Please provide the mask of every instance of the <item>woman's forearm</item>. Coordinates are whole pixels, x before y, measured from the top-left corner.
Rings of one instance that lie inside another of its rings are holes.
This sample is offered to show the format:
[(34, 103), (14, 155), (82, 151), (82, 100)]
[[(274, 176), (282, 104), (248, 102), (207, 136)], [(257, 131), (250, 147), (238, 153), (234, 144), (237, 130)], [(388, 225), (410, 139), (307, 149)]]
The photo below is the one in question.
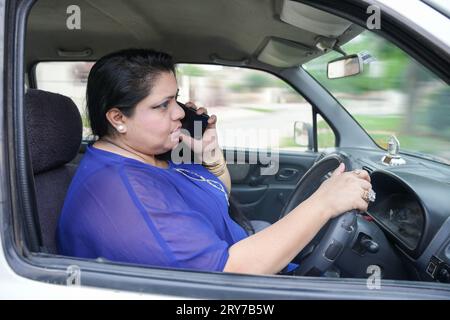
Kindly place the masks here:
[(247, 238), (236, 243), (229, 248), (229, 257), (224, 269), (225, 272), (247, 273), (254, 274), (274, 274), (282, 270), (312, 239), (328, 220), (330, 215), (327, 208), (314, 198), (309, 198), (294, 209), (287, 216), (265, 229)]
[(204, 161), (203, 164), (207, 169), (209, 171), (219, 178), (224, 184), (225, 185), (228, 196), (230, 195), (231, 189), (231, 179), (227, 166), (225, 158), (221, 149), (218, 149), (218, 156), (219, 154), (218, 160), (216, 159), (211, 165), (210, 161), (211, 162), (210, 160), (209, 163)]
[(228, 196), (230, 195), (231, 189), (231, 178), (229, 172), (227, 168), (225, 168), (225, 170), (223, 174), (217, 177), (224, 183), (224, 184), (226, 188)]

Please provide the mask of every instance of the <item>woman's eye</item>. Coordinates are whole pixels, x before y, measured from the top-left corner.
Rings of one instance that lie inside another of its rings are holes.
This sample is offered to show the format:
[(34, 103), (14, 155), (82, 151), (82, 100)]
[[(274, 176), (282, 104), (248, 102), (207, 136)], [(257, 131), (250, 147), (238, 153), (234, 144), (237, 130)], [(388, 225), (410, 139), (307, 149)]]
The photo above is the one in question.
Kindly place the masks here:
[(154, 109), (161, 108), (159, 107), (163, 108), (167, 108), (169, 105), (170, 100), (168, 101), (167, 101), (163, 103), (156, 107), (154, 107)]
[(164, 102), (162, 105), (161, 103), (161, 107), (166, 108), (169, 106), (169, 102), (171, 101), (168, 101)]

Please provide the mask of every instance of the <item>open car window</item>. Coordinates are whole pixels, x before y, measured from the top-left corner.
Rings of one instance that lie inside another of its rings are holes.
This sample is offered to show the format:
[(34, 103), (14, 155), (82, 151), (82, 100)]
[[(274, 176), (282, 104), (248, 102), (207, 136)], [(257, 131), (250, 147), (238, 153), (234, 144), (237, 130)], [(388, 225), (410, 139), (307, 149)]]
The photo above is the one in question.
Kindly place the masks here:
[[(304, 151), (312, 148), (311, 142), (301, 137), (296, 139), (295, 123), (300, 122), (312, 132), (312, 107), (302, 96), (283, 81), (277, 77), (264, 71), (234, 67), (212, 65), (180, 64), (176, 67), (181, 102), (192, 101), (198, 105), (207, 107), (210, 114), (216, 114), (219, 120), (218, 127), (221, 146), (228, 149), (243, 148), (271, 149)], [(66, 95), (72, 99), (78, 107), (83, 121), (83, 139), (89, 141), (92, 137), (87, 115), (85, 98), (87, 81), (89, 72), (94, 62), (39, 62), (36, 67), (36, 81), (38, 89)], [(319, 149), (335, 146), (335, 136), (326, 121), (318, 116), (318, 145)]]
[[(218, 118), (218, 133), (221, 146), (228, 149), (241, 148), (254, 148), (304, 151), (312, 148), (311, 142), (301, 137), (296, 137), (296, 122), (298, 122), (297, 127), (308, 128), (312, 135), (312, 106), (297, 92), (285, 82), (272, 74), (258, 70), (234, 67), (191, 64), (178, 64), (177, 69), (177, 76), (180, 89), (180, 99), (187, 101), (191, 100), (201, 106), (207, 106), (210, 114), (216, 114)], [(333, 132), (324, 119), (318, 120), (319, 147), (323, 148), (335, 146), (335, 138)]]

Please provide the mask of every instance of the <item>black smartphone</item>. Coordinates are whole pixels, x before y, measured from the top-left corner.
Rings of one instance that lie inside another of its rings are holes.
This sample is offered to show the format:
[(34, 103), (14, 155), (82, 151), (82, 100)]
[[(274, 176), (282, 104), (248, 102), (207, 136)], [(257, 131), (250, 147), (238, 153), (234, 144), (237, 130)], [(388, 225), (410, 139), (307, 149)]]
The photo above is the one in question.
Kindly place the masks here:
[[(177, 101), (178, 104), (184, 109), (185, 113), (185, 117), (181, 120), (182, 124), (182, 128), (188, 130), (190, 136), (197, 139), (201, 139), (201, 138), (207, 127), (208, 123), (209, 116), (205, 114), (198, 115), (195, 108), (189, 107), (182, 103)], [(199, 133), (194, 131), (196, 125), (201, 126), (201, 136), (198, 136)], [(197, 136), (194, 135), (196, 132)]]

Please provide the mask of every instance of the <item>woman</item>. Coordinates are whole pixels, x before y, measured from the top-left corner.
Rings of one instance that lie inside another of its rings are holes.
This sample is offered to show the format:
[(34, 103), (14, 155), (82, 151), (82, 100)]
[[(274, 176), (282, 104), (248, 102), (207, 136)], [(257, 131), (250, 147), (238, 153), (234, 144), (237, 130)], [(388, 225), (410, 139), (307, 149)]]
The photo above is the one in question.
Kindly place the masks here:
[[(223, 155), (217, 143), (215, 124), (217, 120), (214, 115), (210, 117), (208, 126), (200, 143), (194, 143), (193, 139), (179, 131), (185, 113), (176, 101), (178, 89), (172, 58), (164, 53), (147, 50), (130, 49), (114, 53), (101, 58), (93, 67), (89, 75), (87, 90), (87, 104), (92, 132), (100, 138), (88, 148), (69, 189), (59, 223), (57, 238), (61, 254), (87, 258), (103, 257), (110, 260), (166, 267), (259, 274), (274, 274), (283, 269), (314, 236), (328, 220), (352, 209), (367, 210), (367, 203), (361, 196), (372, 187), (367, 172), (345, 173), (343, 164), (333, 174), (312, 196), (297, 207), (284, 218), (254, 235), (248, 236), (244, 229), (230, 218), (228, 211), (228, 198), (231, 187), (230, 178)], [(204, 164), (175, 163), (162, 157), (179, 145), (181, 139), (202, 160)], [(207, 111), (203, 108), (198, 108), (198, 115)]]

